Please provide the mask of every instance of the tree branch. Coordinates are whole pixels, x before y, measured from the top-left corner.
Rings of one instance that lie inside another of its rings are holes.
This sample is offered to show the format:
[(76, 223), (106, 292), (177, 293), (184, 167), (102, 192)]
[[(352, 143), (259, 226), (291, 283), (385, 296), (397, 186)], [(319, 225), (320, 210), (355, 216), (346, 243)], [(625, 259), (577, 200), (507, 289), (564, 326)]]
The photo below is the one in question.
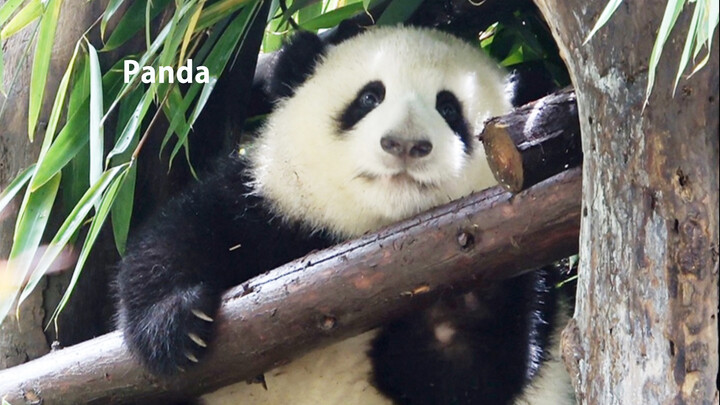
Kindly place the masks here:
[(516, 193), (569, 168), (577, 166), (582, 162), (581, 140), (575, 94), (571, 88), (550, 95), (521, 107), (511, 113), (488, 120), (481, 135), (486, 150), (488, 162), (498, 182), (509, 191)]
[(309, 255), (258, 277), (226, 293), (218, 319), (217, 335), (207, 359), (196, 368), (171, 379), (161, 380), (148, 374), (129, 355), (118, 332), (51, 353), (37, 360), (0, 372), (0, 395), (12, 403), (23, 403), (25, 398), (55, 404), (136, 402), (140, 400), (166, 400), (204, 393), (225, 385), (253, 377), (305, 352), (375, 327), (386, 321), (429, 302), (446, 289), (461, 291), (487, 281), (515, 276), (526, 270), (576, 253), (579, 228), (581, 175), (580, 169), (573, 169), (514, 196), (497, 187), (451, 203), (361, 238)]

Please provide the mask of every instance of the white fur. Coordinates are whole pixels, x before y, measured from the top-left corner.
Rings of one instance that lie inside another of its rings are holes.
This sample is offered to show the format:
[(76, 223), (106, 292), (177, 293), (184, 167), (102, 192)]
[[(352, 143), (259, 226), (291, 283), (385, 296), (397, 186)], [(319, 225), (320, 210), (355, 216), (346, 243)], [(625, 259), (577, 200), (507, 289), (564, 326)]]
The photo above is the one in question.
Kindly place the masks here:
[[(255, 192), (273, 202), (275, 213), (290, 221), (303, 221), (313, 229), (326, 229), (340, 239), (354, 237), (495, 184), (479, 141), (474, 139), (471, 156), (463, 152), (463, 144), (435, 109), (437, 93), (443, 90), (451, 91), (459, 100), (473, 136), (479, 134), (485, 119), (507, 112), (511, 108), (505, 92), (505, 78), (500, 70), (478, 49), (454, 37), (433, 30), (395, 27), (374, 29), (331, 48), (308, 80), (296, 90), (295, 96), (281, 102), (270, 118), (251, 154), (251, 160), (254, 164)], [(336, 119), (364, 85), (375, 80), (382, 81), (386, 89), (385, 99), (349, 131), (340, 133)], [(425, 138), (433, 143), (431, 155), (406, 166), (381, 149), (380, 139), (391, 131), (409, 139)], [(404, 170), (408, 175), (395, 176)]]
[(366, 353), (370, 342), (376, 333), (373, 330), (308, 354), (285, 366), (281, 366), (264, 374), (267, 390), (259, 383), (250, 384), (243, 382), (228, 386), (203, 397), (203, 403), (217, 405), (354, 405), (392, 405), (391, 401), (386, 398), (370, 385), (371, 365)]

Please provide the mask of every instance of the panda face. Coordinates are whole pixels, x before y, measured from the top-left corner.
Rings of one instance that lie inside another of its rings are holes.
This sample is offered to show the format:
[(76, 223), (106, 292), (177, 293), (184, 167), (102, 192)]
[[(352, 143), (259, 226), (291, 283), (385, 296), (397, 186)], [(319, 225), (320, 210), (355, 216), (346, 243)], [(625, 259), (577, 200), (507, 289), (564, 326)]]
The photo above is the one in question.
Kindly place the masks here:
[(331, 48), (318, 63), (313, 74), (295, 92), (293, 96), (282, 101), (271, 115), (251, 157), (256, 192), (271, 202), (276, 215), (292, 221), (302, 221), (315, 230), (324, 229), (341, 239), (361, 234), (495, 184), (477, 137), (485, 119), (509, 111), (510, 105), (505, 90), (505, 79), (501, 71), (477, 49), (453, 37), (433, 30), (395, 27), (374, 29)]

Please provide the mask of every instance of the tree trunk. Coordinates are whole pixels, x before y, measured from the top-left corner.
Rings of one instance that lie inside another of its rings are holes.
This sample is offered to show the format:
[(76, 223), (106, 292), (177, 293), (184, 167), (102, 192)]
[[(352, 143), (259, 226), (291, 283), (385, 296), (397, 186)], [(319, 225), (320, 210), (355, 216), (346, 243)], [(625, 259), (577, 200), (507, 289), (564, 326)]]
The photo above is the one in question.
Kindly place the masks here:
[(682, 12), (661, 57), (650, 102), (643, 110), (648, 74), (648, 61), (664, 11), (665, 2), (623, 2), (609, 21), (587, 44), (582, 44), (608, 1), (604, 0), (570, 3), (552, 0), (535, 1), (547, 19), (569, 69), (576, 90), (584, 157), (583, 182), (583, 214), (580, 238), (580, 261), (576, 316), (566, 330), (563, 349), (581, 403), (602, 404), (717, 403), (718, 351), (718, 68), (718, 39), (716, 30), (709, 64), (689, 79), (683, 77), (673, 98), (672, 88), (694, 3)]

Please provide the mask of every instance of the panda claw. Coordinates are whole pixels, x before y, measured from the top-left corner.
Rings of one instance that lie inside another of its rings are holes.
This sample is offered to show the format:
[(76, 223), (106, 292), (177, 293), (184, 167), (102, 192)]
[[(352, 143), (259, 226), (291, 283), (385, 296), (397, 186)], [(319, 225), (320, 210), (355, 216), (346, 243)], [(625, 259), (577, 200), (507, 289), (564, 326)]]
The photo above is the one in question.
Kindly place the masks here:
[(189, 360), (194, 363), (198, 363), (199, 360), (198, 360), (196, 356), (191, 353), (187, 353), (186, 351), (185, 356), (188, 360)]
[(204, 321), (210, 322), (214, 322), (214, 319), (202, 311), (197, 309), (191, 309), (191, 312), (198, 318)]
[(199, 346), (203, 348), (207, 347), (207, 343), (195, 333), (188, 333), (188, 337), (195, 343)]
[(185, 368), (178, 366), (176, 366), (177, 370), (182, 373), (184, 373), (186, 371)]

